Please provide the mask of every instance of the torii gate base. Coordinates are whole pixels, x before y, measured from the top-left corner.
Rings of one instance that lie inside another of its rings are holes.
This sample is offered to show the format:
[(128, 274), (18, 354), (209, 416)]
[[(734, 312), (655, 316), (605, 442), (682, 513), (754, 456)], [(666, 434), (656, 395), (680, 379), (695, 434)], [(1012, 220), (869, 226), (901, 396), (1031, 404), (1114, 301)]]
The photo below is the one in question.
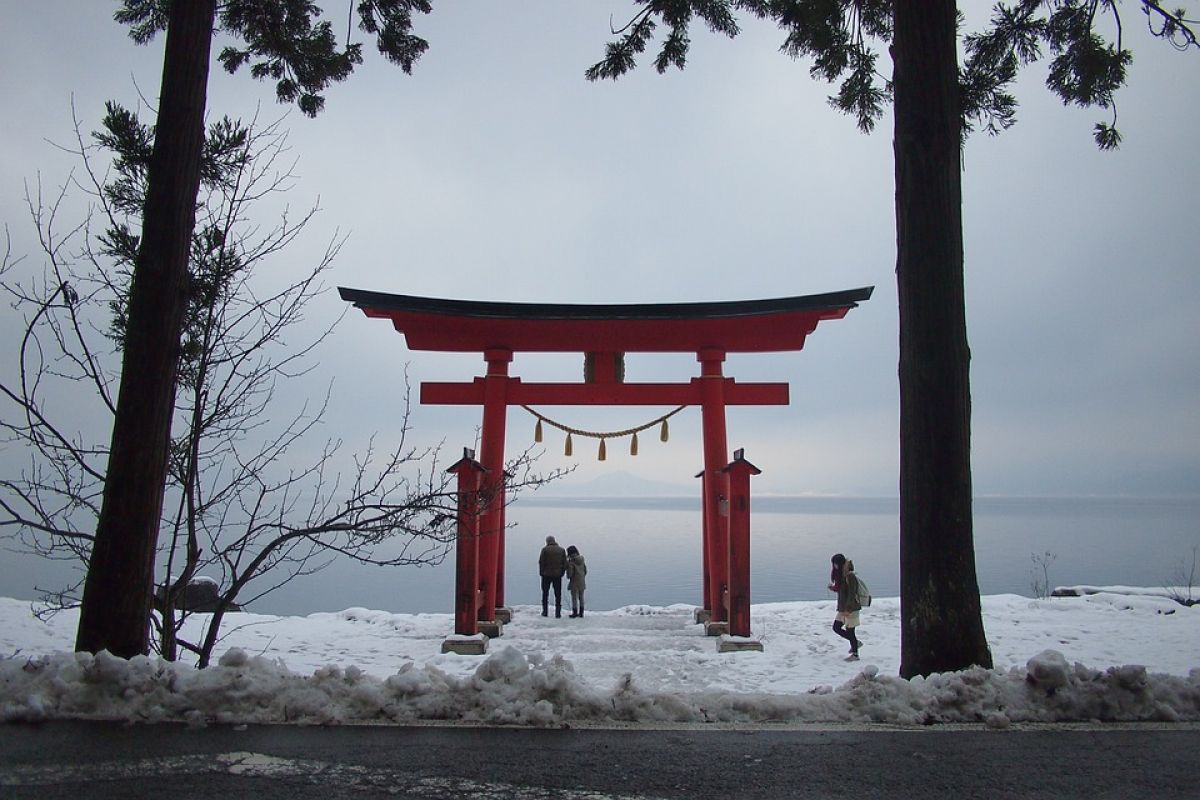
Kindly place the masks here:
[[(762, 471), (744, 458), (744, 448), (734, 452), (734, 460), (719, 471), (727, 482), (728, 494), (718, 497), (716, 522), (725, 534), (723, 541), (726, 549), (721, 558), (710, 557), (705, 560), (719, 561), (726, 567), (723, 574), (705, 574), (721, 588), (716, 606), (727, 619), (711, 622), (711, 609), (700, 608), (695, 611), (696, 622), (705, 624), (705, 635), (718, 637), (717, 652), (764, 651), (761, 642), (750, 637), (750, 477)], [(456, 634), (443, 642), (442, 651), (468, 655), (486, 654), (488, 640), (502, 635), (501, 611), (511, 621), (512, 609), (496, 608), (494, 620), (479, 619), (487, 596), (478, 586), (480, 528), (487, 501), (480, 502), (486, 468), (474, 459), (474, 451), (464, 447), (463, 458), (447, 470), (458, 475), (456, 562)], [(704, 538), (713, 547), (710, 536)]]
[[(482, 353), (487, 373), (469, 383), (422, 383), (420, 403), (483, 406), (480, 462), (469, 449), (450, 470), (458, 476), (458, 510), (455, 636), (445, 641), (443, 651), (485, 651), (488, 637), (502, 634), (505, 587), (505, 491), (504, 450), (507, 409), (515, 405), (655, 405), (700, 407), (703, 436), (703, 609), (708, 614), (707, 633), (721, 636), (720, 651), (760, 649), (762, 644), (750, 640), (749, 546), (749, 476), (760, 471), (738, 454), (728, 465), (725, 415), (727, 406), (788, 404), (788, 383), (740, 384), (722, 373), (726, 354), (798, 351), (820, 321), (838, 319), (871, 295), (872, 288), (770, 300), (668, 304), (576, 305), (478, 302), (413, 297), (339, 288), (340, 294), (372, 317), (387, 319), (404, 335), (411, 350)], [(593, 372), (584, 383), (525, 383), (508, 372), (516, 352), (583, 352)], [(695, 353), (701, 374), (686, 383), (624, 383), (624, 355), (632, 352)]]
[[(481, 630), (478, 615), (482, 599), (478, 586), (479, 572), (479, 551), (482, 490), (487, 469), (474, 458), (474, 451), (464, 447), (463, 457), (446, 471), (457, 475), (457, 498), (455, 636), (444, 641), (440, 650), (444, 653), (452, 652), (464, 655), (481, 655), (487, 652), (488, 633)], [(498, 624), (494, 635), (500, 636), (500, 628)]]
[(728, 496), (720, 501), (719, 509), (726, 527), (728, 551), (725, 560), (727, 567), (723, 597), (727, 621), (705, 621), (705, 634), (718, 636), (718, 652), (763, 651), (762, 643), (750, 637), (750, 477), (762, 472), (744, 457), (744, 450), (740, 449), (734, 452), (734, 460), (721, 471), (728, 479)]
[(719, 653), (753, 651), (762, 652), (764, 648), (760, 641), (752, 639), (722, 635), (718, 640), (718, 644), (717, 648)]

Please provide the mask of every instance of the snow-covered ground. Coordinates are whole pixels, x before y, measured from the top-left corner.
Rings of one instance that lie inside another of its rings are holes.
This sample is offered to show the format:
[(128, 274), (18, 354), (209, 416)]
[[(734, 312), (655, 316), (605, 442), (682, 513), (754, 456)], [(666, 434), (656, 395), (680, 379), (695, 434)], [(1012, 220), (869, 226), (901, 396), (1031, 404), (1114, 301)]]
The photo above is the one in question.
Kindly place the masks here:
[(295, 618), (242, 613), (228, 616), (219, 664), (202, 671), (152, 658), (122, 659), (71, 653), (77, 616), (64, 612), (45, 624), (32, 616), (30, 603), (0, 597), (0, 719), (99, 718), (136, 721), (352, 723), (457, 720), (495, 724), (554, 725), (587, 722), (870, 722), (915, 725), (933, 722), (980, 722), (999, 728), (1017, 722), (1116, 720), (1200, 720), (1200, 607), (1185, 607), (1153, 592), (1122, 587), (1087, 587), (1097, 593), (1039, 600), (1012, 595), (983, 597), (984, 619), (996, 669), (974, 669), (906, 681), (899, 678), (899, 601), (880, 597), (863, 613), (861, 662), (845, 662), (847, 645), (830, 631), (833, 601), (762, 604), (752, 608), (752, 629), (764, 652), (717, 653), (717, 642), (694, 623), (692, 606), (632, 606), (575, 619), (542, 618), (533, 606), (517, 606), (513, 620), (483, 657), (441, 653), (441, 645), (454, 628), (451, 614), (396, 614), (359, 608)]

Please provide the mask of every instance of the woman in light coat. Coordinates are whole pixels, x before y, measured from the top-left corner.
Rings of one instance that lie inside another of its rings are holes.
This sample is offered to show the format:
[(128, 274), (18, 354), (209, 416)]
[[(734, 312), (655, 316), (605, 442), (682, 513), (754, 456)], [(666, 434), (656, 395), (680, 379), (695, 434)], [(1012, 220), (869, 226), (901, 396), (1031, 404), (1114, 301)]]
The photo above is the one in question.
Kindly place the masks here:
[(582, 617), (584, 613), (584, 593), (586, 586), (586, 577), (587, 569), (585, 561), (576, 546), (572, 545), (567, 548), (567, 567), (568, 587), (571, 597), (572, 612), (569, 616), (573, 618)]
[(837, 593), (837, 608), (832, 628), (836, 634), (848, 640), (851, 647), (849, 656), (844, 660), (855, 661), (859, 660), (858, 652), (860, 644), (856, 636), (855, 629), (859, 623), (861, 606), (858, 600), (858, 582), (854, 572), (853, 562), (849, 560), (840, 552), (831, 557), (831, 576), (828, 588)]

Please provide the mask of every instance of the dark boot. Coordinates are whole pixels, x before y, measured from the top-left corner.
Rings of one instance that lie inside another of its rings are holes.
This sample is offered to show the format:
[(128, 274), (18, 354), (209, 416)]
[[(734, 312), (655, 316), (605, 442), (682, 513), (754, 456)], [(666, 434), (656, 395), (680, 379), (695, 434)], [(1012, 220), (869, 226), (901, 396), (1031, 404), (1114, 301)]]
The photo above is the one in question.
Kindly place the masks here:
[(543, 602), (543, 606), (541, 614), (544, 618), (548, 616), (548, 604)]

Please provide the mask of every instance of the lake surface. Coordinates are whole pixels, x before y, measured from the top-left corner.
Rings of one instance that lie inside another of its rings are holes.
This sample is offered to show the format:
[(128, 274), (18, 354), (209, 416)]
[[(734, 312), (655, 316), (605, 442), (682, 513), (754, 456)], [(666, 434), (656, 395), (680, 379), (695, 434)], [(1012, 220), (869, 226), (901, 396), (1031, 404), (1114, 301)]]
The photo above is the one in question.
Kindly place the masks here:
[[(977, 498), (974, 506), (977, 569), (981, 593), (1033, 595), (1034, 577), (1043, 578), (1036, 555), (1047, 563), (1049, 585), (1118, 584), (1156, 587), (1176, 583), (1182, 564), (1200, 544), (1200, 498)], [(511, 505), (508, 516), (506, 598), (509, 605), (540, 603), (537, 557), (546, 535), (554, 535), (562, 545), (577, 545), (589, 564), (587, 603), (595, 611), (635, 604), (699, 603), (701, 590), (700, 509), (699, 498), (592, 498), (568, 499), (526, 497)], [(898, 501), (894, 498), (755, 497), (752, 501), (751, 538), (751, 588), (753, 603), (825, 599), (830, 557), (835, 551), (847, 554), (878, 597), (899, 595)], [(362, 606), (399, 612), (452, 612), (455, 570), (452, 555), (438, 567), (384, 569), (341, 563), (298, 581), (255, 603), (252, 611), (295, 614)]]

